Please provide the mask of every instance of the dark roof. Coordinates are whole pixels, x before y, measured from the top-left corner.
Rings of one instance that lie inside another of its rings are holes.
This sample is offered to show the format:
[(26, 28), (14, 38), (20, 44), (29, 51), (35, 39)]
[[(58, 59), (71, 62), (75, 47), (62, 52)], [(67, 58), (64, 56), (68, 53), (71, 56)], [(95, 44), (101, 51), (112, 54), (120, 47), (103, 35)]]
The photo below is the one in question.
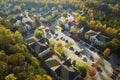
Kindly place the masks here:
[(22, 20), (23, 18), (23, 16), (17, 16), (16, 19), (18, 20)]
[(78, 25), (74, 22), (69, 22), (68, 25), (71, 26), (76, 26)]
[(49, 38), (50, 40), (51, 36), (50, 34), (49, 34), (47, 34), (47, 38)]
[(72, 80), (79, 74), (78, 71), (70, 67), (68, 67), (64, 65), (61, 66), (62, 69), (61, 70), (62, 72), (61, 77), (66, 80)]
[(40, 42), (36, 42), (30, 45), (30, 46), (32, 49), (33, 50), (38, 54), (47, 49), (49, 49), (47, 48), (49, 47), (44, 44), (38, 43)]
[(72, 66), (71, 61), (72, 60), (68, 59), (62, 64), (68, 66)]
[(26, 40), (27, 44), (29, 44), (35, 42), (35, 39), (33, 38)]
[(13, 18), (11, 19), (10, 20), (11, 23), (15, 23), (17, 20)]
[(80, 78), (78, 77), (74, 80), (80, 80)]
[(38, 41), (41, 43), (45, 43), (46, 41), (46, 39), (44, 38), (42, 38)]
[(61, 66), (59, 66), (55, 71), (57, 74), (57, 76), (61, 76)]
[(82, 28), (82, 25), (79, 23), (77, 26), (80, 28)]
[(61, 77), (61, 79), (68, 80), (72, 80), (79, 74), (78, 71), (73, 68), (71, 63), (70, 59), (68, 59), (63, 63), (60, 62), (56, 59), (49, 59), (51, 60), (47, 60), (46, 63), (48, 67), (52, 69), (54, 66), (55, 68), (56, 69), (52, 71), (56, 71), (54, 72), (58, 75), (57, 76)]
[(110, 40), (110, 38), (103, 35), (97, 35), (96, 37), (99, 41), (106, 42)]
[(60, 63), (55, 59), (51, 60), (46, 61), (46, 64), (50, 67), (48, 68), (54, 67), (60, 65)]

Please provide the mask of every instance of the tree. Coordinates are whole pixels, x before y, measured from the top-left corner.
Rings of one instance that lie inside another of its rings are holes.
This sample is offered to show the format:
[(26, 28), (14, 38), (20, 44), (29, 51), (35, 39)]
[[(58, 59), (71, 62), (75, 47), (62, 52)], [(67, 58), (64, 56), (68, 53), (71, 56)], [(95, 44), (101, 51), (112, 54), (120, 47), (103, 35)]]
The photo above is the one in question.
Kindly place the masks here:
[(49, 39), (49, 42), (51, 46), (54, 46), (56, 43), (55, 39)]
[(42, 80), (41, 75), (36, 75), (36, 79), (34, 80), (41, 80), (41, 78)]
[(36, 57), (32, 56), (31, 59), (32, 60), (31, 64), (36, 68), (37, 68), (41, 65), (40, 64)]
[(48, 75), (44, 74), (43, 77), (43, 79), (41, 80), (52, 80), (52, 78)]
[(80, 29), (78, 27), (74, 26), (73, 25), (70, 29), (70, 32), (75, 33), (80, 33)]
[(68, 48), (74, 44), (73, 42), (69, 42), (65, 44), (65, 47)]
[(17, 76), (18, 80), (27, 80), (25, 79), (29, 78), (29, 76), (27, 72), (21, 72), (17, 74)]
[(17, 74), (21, 72), (22, 70), (21, 66), (15, 66), (13, 69), (14, 74)]
[(89, 75), (92, 77), (96, 75), (96, 68), (95, 67), (91, 67), (88, 71)]
[(10, 45), (14, 45), (15, 44), (15, 40), (14, 33), (13, 33), (8, 29), (7, 29), (3, 26), (0, 25), (0, 31), (1, 29), (0, 34), (0, 45), (3, 45), (1, 46), (0, 47), (0, 49), (6, 51), (8, 51), (10, 47)]
[(80, 77), (79, 75), (80, 78), (85, 78), (87, 74), (87, 69), (84, 67), (79, 67), (78, 69), (80, 73)]
[(43, 36), (43, 34), (41, 30), (36, 29), (34, 32), (34, 35), (38, 38), (44, 37)]
[(4, 80), (4, 76), (7, 75), (8, 70), (8, 66), (6, 62), (0, 61), (0, 80)]
[(56, 52), (62, 56), (65, 57), (66, 51), (64, 48), (63, 44), (60, 42), (56, 43), (56, 45), (54, 47), (55, 52)]
[(68, 15), (67, 12), (63, 12), (65, 13), (62, 13), (62, 16), (65, 18), (67, 18)]
[(109, 48), (113, 51), (117, 51), (119, 48), (120, 41), (119, 40), (114, 38), (115, 39), (113, 39), (110, 41), (106, 43), (105, 42), (105, 47), (108, 48)]
[(14, 75), (13, 73), (10, 74), (5, 77), (5, 80), (17, 80), (17, 79)]
[(55, 15), (53, 16), (58, 16), (58, 12), (59, 14), (58, 10), (54, 10), (52, 13)]
[(63, 29), (59, 26), (58, 25), (54, 26), (55, 29), (59, 30)]
[(72, 63), (73, 66), (76, 66), (76, 61), (75, 59)]
[(23, 42), (23, 38), (22, 34), (18, 31), (15, 31), (15, 36), (17, 44), (18, 43), (22, 43)]
[[(39, 27), (41, 25), (38, 19), (35, 19), (35, 27)], [(33, 23), (34, 23), (34, 22), (33, 21)]]
[[(25, 44), (24, 44), (22, 35), (18, 31), (14, 32), (10, 31), (10, 29), (6, 29), (4, 26), (0, 25), (0, 80), (27, 80), (25, 79), (30, 80), (35, 80), (35, 75), (37, 74), (41, 74), (43, 75), (47, 73), (40, 65), (40, 63), (36, 57), (32, 57), (32, 54), (30, 54)], [(10, 72), (15, 73), (13, 74), (9, 74), (12, 73)], [(17, 78), (15, 77), (16, 76), (17, 76)], [(13, 75), (15, 74), (15, 75), (15, 76)]]
[(84, 22), (86, 19), (84, 16), (80, 16), (80, 15), (76, 17), (75, 22), (78, 23)]
[(73, 34), (75, 35), (73, 36), (76, 41), (79, 40), (79, 34), (75, 33), (77, 34)]
[(110, 54), (110, 49), (108, 48), (106, 48), (103, 53), (104, 58), (105, 57), (108, 57)]
[(2, 61), (7, 62), (8, 58), (7, 60), (8, 57), (3, 50), (1, 51), (0, 52), (0, 61)]
[(81, 16), (77, 16), (79, 17), (76, 17), (75, 21), (76, 23), (80, 23), (81, 19)]
[(49, 22), (53, 19), (52, 18), (51, 16), (46, 16), (46, 21)]
[(15, 6), (14, 7), (14, 11), (20, 11), (21, 10), (21, 6), (17, 5)]

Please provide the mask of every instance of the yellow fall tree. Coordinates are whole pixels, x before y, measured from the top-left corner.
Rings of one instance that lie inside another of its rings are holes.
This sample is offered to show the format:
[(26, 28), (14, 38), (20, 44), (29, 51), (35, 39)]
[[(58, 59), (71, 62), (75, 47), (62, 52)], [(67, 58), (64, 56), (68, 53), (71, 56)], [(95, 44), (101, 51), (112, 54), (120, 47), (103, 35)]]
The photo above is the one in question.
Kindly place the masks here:
[(108, 48), (106, 48), (103, 53), (104, 58), (105, 57), (108, 57), (110, 53), (110, 49)]
[(13, 73), (8, 75), (5, 77), (5, 80), (17, 80), (17, 79), (14, 75)]

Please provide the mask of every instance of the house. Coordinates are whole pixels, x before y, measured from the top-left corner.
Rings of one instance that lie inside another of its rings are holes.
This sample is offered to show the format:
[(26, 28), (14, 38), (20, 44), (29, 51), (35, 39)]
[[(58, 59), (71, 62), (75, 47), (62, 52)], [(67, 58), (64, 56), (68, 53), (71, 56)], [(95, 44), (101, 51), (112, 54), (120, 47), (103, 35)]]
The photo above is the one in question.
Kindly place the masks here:
[(64, 28), (69, 31), (70, 27), (67, 22), (66, 24), (65, 22)]
[(85, 14), (83, 10), (82, 10), (78, 13), (82, 16)]
[(40, 8), (39, 7), (38, 11), (42, 11), (44, 9)]
[(109, 38), (100, 34), (100, 32), (96, 32), (92, 30), (89, 30), (89, 31), (85, 33), (85, 39), (89, 40), (92, 44), (95, 44), (100, 46), (104, 44), (105, 42), (109, 41)]
[(0, 8), (0, 15), (7, 15), (11, 13), (11, 10), (12, 4), (8, 3), (10, 4), (1, 5)]
[(52, 7), (51, 11), (52, 10), (55, 10), (56, 8), (57, 7)]
[(43, 56), (43, 57), (50, 53), (50, 49), (48, 45), (46, 44), (44, 39), (46, 38), (42, 39), (44, 38), (40, 39), (40, 40), (35, 37), (32, 37), (26, 40), (26, 41), (29, 48), (32, 52), (34, 52), (39, 56)]
[(21, 24), (21, 21), (19, 20), (18, 19), (14, 25), (17, 26)]
[(31, 22), (32, 22), (31, 18), (29, 17), (25, 17), (22, 19), (22, 23)]
[(29, 45), (33, 43), (38, 41), (39, 40), (35, 37), (33, 37), (28, 39), (27, 38), (26, 43)]
[(42, 22), (46, 22), (46, 19), (44, 17), (40, 17), (40, 19)]
[(53, 75), (54, 76), (57, 78), (56, 80), (60, 79), (58, 80), (77, 80), (76, 76), (77, 77), (79, 73), (75, 68), (74, 69), (71, 63), (71, 59), (61, 60), (59, 56), (55, 55), (51, 55), (53, 56), (49, 58), (45, 61), (47, 68), (49, 68), (51, 72)]
[(69, 21), (67, 22), (72, 22), (76, 19), (75, 18), (72, 14), (68, 14), (67, 20)]
[(75, 18), (72, 14), (67, 13), (68, 15), (66, 18), (62, 17), (59, 19), (57, 23), (60, 24), (62, 23), (63, 24), (67, 23), (72, 22), (76, 19)]
[(28, 24), (25, 24), (24, 29), (25, 31), (29, 31), (31, 28), (32, 27)]

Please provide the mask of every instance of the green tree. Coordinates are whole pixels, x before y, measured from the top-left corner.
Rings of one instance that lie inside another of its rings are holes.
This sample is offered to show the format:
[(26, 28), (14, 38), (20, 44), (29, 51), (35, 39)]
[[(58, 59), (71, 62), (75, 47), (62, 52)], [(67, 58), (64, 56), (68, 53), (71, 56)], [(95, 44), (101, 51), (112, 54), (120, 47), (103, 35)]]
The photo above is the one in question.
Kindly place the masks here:
[(64, 48), (63, 44), (60, 42), (56, 43), (56, 45), (54, 47), (55, 52), (56, 52), (62, 56), (65, 57), (66, 51)]
[(3, 50), (1, 51), (0, 52), (0, 61), (2, 61), (7, 62), (9, 60), (7, 59), (8, 57)]
[(51, 22), (52, 18), (51, 16), (46, 16), (46, 20), (47, 22)]
[(15, 31), (15, 38), (17, 43), (23, 43), (23, 37), (21, 33), (19, 31)]
[(87, 74), (87, 69), (84, 67), (79, 67), (78, 69), (80, 73), (78, 74), (80, 74), (79, 77), (81, 78), (85, 78)]
[(17, 5), (15, 6), (14, 7), (14, 11), (17, 11), (21, 10), (21, 6)]
[(105, 47), (108, 48), (109, 48), (113, 51), (117, 51), (119, 48), (120, 41), (119, 40), (114, 38), (115, 39), (113, 39), (110, 41), (106, 43), (105, 42)]
[(10, 74), (5, 77), (5, 80), (17, 80), (17, 79), (14, 75), (13, 73)]
[(48, 75), (44, 74), (43, 76), (43, 80), (52, 80), (52, 78)]
[(41, 25), (39, 20), (37, 19), (35, 19), (35, 26), (38, 27)]
[(36, 57), (32, 56), (31, 59), (32, 60), (31, 65), (32, 65), (36, 68), (37, 68), (41, 65), (40, 64)]
[(52, 13), (55, 15), (53, 16), (58, 16), (59, 13), (58, 10), (54, 10)]
[(0, 79), (3, 80), (4, 80), (4, 76), (7, 75), (8, 71), (8, 66), (6, 62), (0, 61)]
[(43, 34), (41, 30), (36, 29), (34, 32), (34, 35), (38, 38), (44, 37), (43, 36)]
[(61, 14), (63, 15), (62, 16), (65, 18), (67, 18), (68, 14), (69, 13), (65, 12)]
[(42, 79), (41, 75), (36, 75), (36, 79), (34, 80), (41, 80)]
[(27, 72), (21, 72), (17, 74), (17, 76), (18, 80), (27, 80), (25, 79), (29, 78), (29, 76)]
[(73, 66), (76, 66), (76, 61), (75, 59), (72, 63)]

